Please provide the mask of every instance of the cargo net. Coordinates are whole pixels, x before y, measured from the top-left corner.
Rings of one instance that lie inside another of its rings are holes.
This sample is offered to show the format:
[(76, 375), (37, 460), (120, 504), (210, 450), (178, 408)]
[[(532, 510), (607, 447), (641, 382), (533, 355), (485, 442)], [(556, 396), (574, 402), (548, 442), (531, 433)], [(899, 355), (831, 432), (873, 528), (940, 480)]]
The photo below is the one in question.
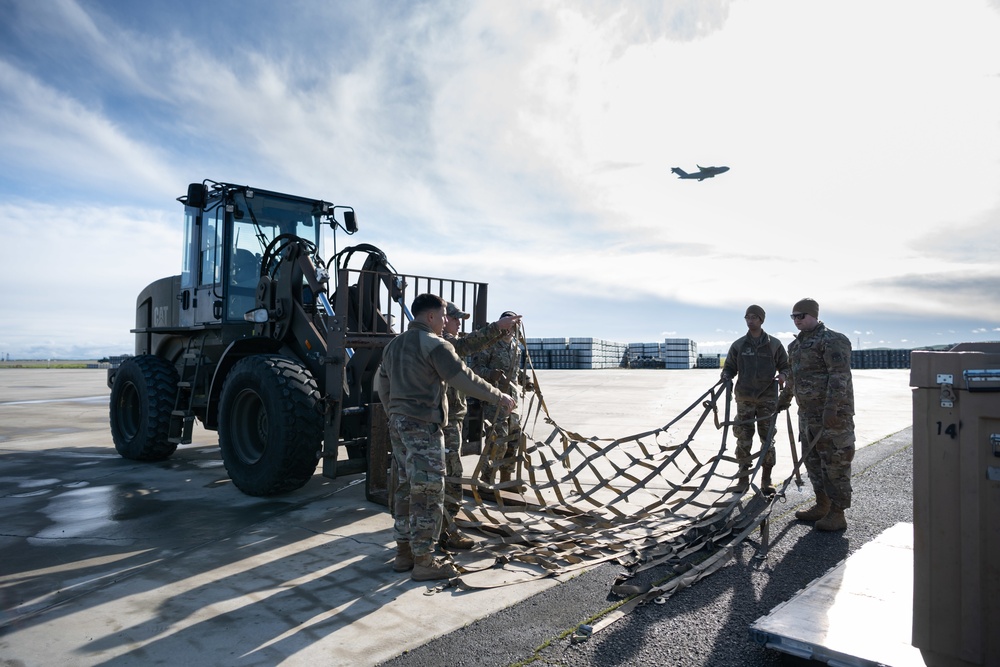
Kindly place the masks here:
[[(724, 565), (733, 548), (762, 525), (760, 547), (767, 548), (766, 520), (776, 495), (765, 496), (755, 482), (765, 451), (754, 450), (746, 487), (739, 485), (739, 464), (727, 445), (730, 426), (731, 384), (720, 381), (696, 398), (688, 408), (657, 429), (618, 438), (587, 437), (562, 427), (552, 420), (530, 357), (526, 355), (525, 368), (530, 389), (522, 392), (520, 420), (523, 432), (509, 435), (517, 445), (513, 458), (516, 468), (509, 481), (499, 481), (499, 474), (482, 474), (499, 467), (506, 443), (498, 442), (495, 425), (484, 425), (483, 451), (474, 470), (461, 479), (466, 491), (455, 524), (464, 529), (474, 529), (488, 536), (472, 550), (452, 552), (461, 576), (450, 584), (471, 588), (489, 588), (573, 573), (612, 560), (626, 568), (619, 582), (621, 591), (628, 591), (627, 579), (645, 570), (662, 564), (684, 574), (661, 586), (643, 591), (645, 599), (665, 597)], [(777, 497), (782, 497), (791, 477), (778, 488)], [(495, 413), (492, 406), (483, 406), (487, 420)]]

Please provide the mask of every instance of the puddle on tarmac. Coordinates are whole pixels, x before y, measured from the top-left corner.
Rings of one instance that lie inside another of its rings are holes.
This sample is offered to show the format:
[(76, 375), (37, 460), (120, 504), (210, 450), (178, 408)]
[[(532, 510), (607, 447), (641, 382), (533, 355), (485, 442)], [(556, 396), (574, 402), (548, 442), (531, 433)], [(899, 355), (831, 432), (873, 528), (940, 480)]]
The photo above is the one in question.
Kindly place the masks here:
[(25, 498), (39, 496), (47, 494), (51, 492), (51, 489), (43, 489), (35, 491), (22, 493), (11, 494), (6, 497), (13, 498)]
[(49, 478), (45, 479), (38, 479), (22, 480), (18, 482), (18, 486), (22, 488), (30, 488), (44, 486), (55, 486), (59, 484), (60, 480), (56, 478)]
[(59, 484), (60, 480), (52, 477), (47, 479), (38, 479), (18, 480), (15, 485), (20, 489), (35, 489), (28, 491), (23, 491), (7, 495), (8, 498), (27, 498), (40, 496), (52, 493)]
[(140, 499), (149, 492), (138, 489), (131, 489), (124, 485), (105, 485), (76, 488), (62, 492), (52, 498), (42, 511), (53, 523), (39, 532), (35, 537), (49, 539), (62, 539), (76, 537), (115, 536), (120, 532), (118, 523), (144, 514)]
[(221, 460), (208, 460), (204, 461), (192, 461), (191, 463), (194, 467), (202, 469), (208, 469), (219, 468), (224, 467), (224, 462)]

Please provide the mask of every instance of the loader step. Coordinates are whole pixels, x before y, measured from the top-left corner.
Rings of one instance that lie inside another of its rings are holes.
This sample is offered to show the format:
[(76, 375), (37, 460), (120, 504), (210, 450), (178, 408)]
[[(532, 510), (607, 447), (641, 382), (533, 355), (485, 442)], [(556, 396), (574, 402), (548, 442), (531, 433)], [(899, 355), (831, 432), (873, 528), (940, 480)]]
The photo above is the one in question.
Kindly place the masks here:
[(169, 443), (182, 444), (190, 444), (192, 440), (193, 425), (195, 420), (195, 415), (191, 412), (180, 410), (174, 410), (171, 415), (171, 420), (167, 439)]

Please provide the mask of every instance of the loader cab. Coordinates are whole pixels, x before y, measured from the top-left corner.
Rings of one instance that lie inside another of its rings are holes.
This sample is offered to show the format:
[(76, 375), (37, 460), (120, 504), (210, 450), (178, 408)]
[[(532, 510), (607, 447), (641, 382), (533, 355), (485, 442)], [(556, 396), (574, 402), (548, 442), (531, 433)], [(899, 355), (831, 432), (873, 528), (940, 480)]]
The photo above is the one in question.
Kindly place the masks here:
[(320, 243), (320, 224), (316, 202), (286, 195), (226, 184), (216, 184), (210, 189), (200, 184), (192, 184), (185, 199), (184, 252), (179, 300), (180, 325), (184, 327), (226, 324), (250, 325), (244, 320), (244, 314), (255, 307), (257, 287), (265, 252), (271, 242), (280, 235), (295, 235), (313, 242), (318, 248)]

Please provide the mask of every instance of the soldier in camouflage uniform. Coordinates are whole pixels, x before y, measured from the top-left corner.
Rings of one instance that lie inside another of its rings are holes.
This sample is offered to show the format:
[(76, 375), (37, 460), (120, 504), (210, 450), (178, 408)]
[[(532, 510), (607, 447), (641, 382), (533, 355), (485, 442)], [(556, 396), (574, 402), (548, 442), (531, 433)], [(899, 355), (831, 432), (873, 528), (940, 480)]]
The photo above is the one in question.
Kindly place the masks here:
[(805, 521), (815, 521), (815, 528), (828, 531), (845, 530), (847, 525), (844, 510), (851, 505), (851, 463), (855, 454), (854, 401), (851, 368), (851, 346), (848, 337), (829, 329), (818, 319), (819, 307), (815, 300), (807, 298), (796, 303), (791, 316), (800, 332), (789, 345), (790, 377), (779, 399), (779, 409), (789, 408), (793, 394), (799, 409), (799, 436), (804, 452), (804, 463), (816, 495), (816, 504), (809, 509), (796, 512), (796, 517)]
[(734, 392), (737, 409), (736, 424), (733, 429), (737, 439), (736, 454), (740, 469), (739, 487), (741, 491), (746, 489), (748, 484), (748, 472), (752, 465), (751, 448), (755, 425), (762, 447), (770, 445), (764, 459), (762, 467), (761, 490), (766, 494), (775, 493), (770, 475), (776, 460), (773, 443), (774, 437), (773, 425), (778, 401), (778, 387), (784, 385), (789, 366), (787, 353), (779, 340), (768, 335), (761, 327), (765, 318), (765, 310), (756, 304), (747, 308), (744, 318), (748, 328), (748, 333), (734, 342), (729, 349), (721, 375), (722, 380), (727, 381), (737, 378)]
[[(523, 378), (523, 372), (520, 368), (521, 351), (512, 330), (488, 348), (474, 354), (470, 360), (470, 367), (474, 372), (517, 401), (521, 388), (518, 380)], [(496, 411), (485, 411), (485, 415), (492, 427), (486, 432), (495, 435), (486, 457), (487, 463), (482, 472), (483, 481), (490, 484), (494, 483), (494, 474), (499, 470), (499, 483), (510, 482), (516, 466), (521, 434), (520, 420), (516, 409), (506, 415)], [(503, 487), (518, 492), (524, 487), (517, 485)], [(513, 311), (505, 311), (501, 317), (517, 317)]]
[[(463, 424), (467, 411), (466, 395), (450, 384), (447, 391), (449, 410), (448, 422), (444, 429), (446, 473), (445, 490), (445, 519), (441, 539), (442, 547), (454, 549), (468, 549), (475, 545), (473, 540), (459, 532), (454, 522), (459, 509), (463, 492), (460, 480), (464, 473), (461, 458)], [(520, 321), (520, 316), (508, 316), (463, 336), (458, 333), (461, 321), (469, 319), (470, 314), (461, 310), (450, 300), (447, 304), (448, 322), (445, 326), (443, 337), (451, 343), (460, 357), (464, 358), (493, 344)]]
[(440, 534), (443, 516), (445, 459), (442, 427), (449, 420), (445, 384), (451, 384), (472, 396), (500, 406), (500, 411), (512, 409), (515, 401), (473, 374), (456, 354), (452, 345), (440, 337), (447, 320), (445, 301), (436, 295), (422, 294), (414, 299), (411, 309), (413, 320), (406, 331), (395, 338), (386, 347), (373, 385), (389, 416), (389, 430), (396, 473), (393, 514), (397, 551), (392, 568), (399, 572), (412, 570), (411, 578), (418, 581), (450, 578), (458, 574), (450, 563), (435, 558), (436, 545)]

